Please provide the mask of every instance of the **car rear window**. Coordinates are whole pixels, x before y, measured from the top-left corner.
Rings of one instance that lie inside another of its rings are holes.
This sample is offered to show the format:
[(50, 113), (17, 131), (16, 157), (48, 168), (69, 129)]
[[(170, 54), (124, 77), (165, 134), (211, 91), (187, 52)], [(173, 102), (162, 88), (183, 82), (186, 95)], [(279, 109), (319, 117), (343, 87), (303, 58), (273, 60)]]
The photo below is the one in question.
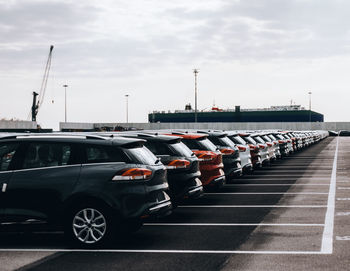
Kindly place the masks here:
[(116, 147), (97, 145), (86, 145), (88, 146), (84, 146), (85, 151), (86, 159), (85, 163), (97, 163), (118, 162), (126, 162), (124, 163), (130, 162), (130, 160), (126, 154), (120, 149)]
[(202, 138), (204, 139), (183, 139), (183, 142), (192, 150), (199, 150), (216, 151), (217, 149), (217, 147), (210, 141), (206, 138)]
[(272, 142), (271, 138), (269, 136), (265, 135), (264, 137), (263, 135), (263, 139), (267, 142)]
[(224, 137), (219, 138), (220, 142), (222, 143), (221, 145), (230, 147), (230, 148), (234, 149), (236, 147), (234, 143), (227, 137), (226, 136)]
[(270, 138), (275, 141), (277, 140), (275, 136), (274, 138), (274, 136), (270, 134), (269, 136), (268, 134), (269, 138)]
[(233, 141), (234, 142), (237, 144), (241, 144), (246, 145), (247, 143), (247, 142), (243, 140), (240, 136), (237, 135), (237, 136), (230, 137)]
[(278, 137), (276, 138), (279, 138), (281, 140), (285, 140), (287, 138), (285, 138), (280, 134), (275, 135)]
[(259, 136), (256, 136), (255, 138), (254, 136), (254, 140), (262, 144), (263, 144), (267, 143)]
[(179, 155), (185, 157), (190, 157), (194, 155), (192, 151), (182, 142), (178, 142), (178, 143), (171, 144), (169, 145), (171, 149), (173, 149), (176, 155)]
[(158, 155), (174, 155), (173, 151), (169, 148), (168, 144), (161, 142), (152, 142), (148, 141), (143, 145), (146, 146), (153, 154)]
[(132, 162), (137, 163), (148, 165), (153, 165), (157, 163), (158, 163), (159, 160), (157, 158), (147, 147), (143, 146), (138, 146), (140, 147), (128, 148), (123, 149), (125, 152), (130, 158)]
[(15, 154), (18, 147), (18, 144), (16, 143), (4, 143), (0, 144), (0, 171), (5, 171), (9, 170), (9, 166)]
[(245, 137), (244, 136), (244, 140), (248, 141), (246, 142), (248, 143), (256, 145), (257, 143), (254, 139), (249, 136)]

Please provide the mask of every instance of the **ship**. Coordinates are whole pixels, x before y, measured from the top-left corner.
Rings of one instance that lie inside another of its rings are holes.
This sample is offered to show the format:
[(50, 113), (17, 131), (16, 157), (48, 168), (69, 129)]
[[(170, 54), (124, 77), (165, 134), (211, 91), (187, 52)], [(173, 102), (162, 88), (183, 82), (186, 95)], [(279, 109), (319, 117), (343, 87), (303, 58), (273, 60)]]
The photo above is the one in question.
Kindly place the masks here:
[[(283, 105), (279, 106), (272, 106), (268, 108), (242, 109), (239, 105), (232, 109), (221, 109), (214, 105), (211, 110), (203, 111), (197, 111), (197, 122), (276, 122), (324, 122), (324, 115), (314, 111), (306, 109), (300, 105)], [(148, 121), (151, 123), (180, 123), (195, 122), (196, 113), (190, 104), (186, 104), (185, 110), (175, 110), (174, 112), (168, 111), (154, 111), (148, 114)]]

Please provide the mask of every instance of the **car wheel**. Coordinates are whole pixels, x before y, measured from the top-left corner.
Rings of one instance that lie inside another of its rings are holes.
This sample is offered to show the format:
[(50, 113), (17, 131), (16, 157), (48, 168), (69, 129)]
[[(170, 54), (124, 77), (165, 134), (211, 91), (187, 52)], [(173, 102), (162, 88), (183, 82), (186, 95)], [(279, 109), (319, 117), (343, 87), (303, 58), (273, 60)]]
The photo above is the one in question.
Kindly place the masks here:
[(115, 235), (116, 231), (116, 227), (115, 219), (110, 213), (107, 209), (100, 206), (90, 205), (84, 205), (73, 209), (70, 214), (66, 220), (65, 227), (65, 232), (70, 241), (74, 244), (79, 246), (88, 248), (91, 247), (98, 247), (107, 244), (107, 242), (111, 241)]

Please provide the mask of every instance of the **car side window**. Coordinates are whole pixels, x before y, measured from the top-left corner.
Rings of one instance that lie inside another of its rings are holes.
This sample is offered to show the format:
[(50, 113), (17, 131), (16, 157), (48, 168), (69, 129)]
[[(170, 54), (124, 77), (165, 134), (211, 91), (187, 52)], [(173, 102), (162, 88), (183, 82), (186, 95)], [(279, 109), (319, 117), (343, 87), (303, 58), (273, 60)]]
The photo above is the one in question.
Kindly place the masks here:
[(9, 167), (12, 160), (18, 148), (19, 144), (15, 143), (1, 143), (0, 146), (0, 171), (5, 171), (9, 170)]
[(71, 154), (71, 146), (67, 144), (61, 143), (40, 143), (34, 142), (30, 143), (26, 151), (23, 163), (23, 169), (37, 168), (57, 166), (63, 166), (68, 165), (70, 160)]
[(129, 162), (130, 159), (126, 156), (126, 154), (119, 149), (114, 147), (109, 146), (93, 145), (87, 145), (89, 146), (85, 146), (86, 159), (86, 163), (96, 163), (117, 162)]

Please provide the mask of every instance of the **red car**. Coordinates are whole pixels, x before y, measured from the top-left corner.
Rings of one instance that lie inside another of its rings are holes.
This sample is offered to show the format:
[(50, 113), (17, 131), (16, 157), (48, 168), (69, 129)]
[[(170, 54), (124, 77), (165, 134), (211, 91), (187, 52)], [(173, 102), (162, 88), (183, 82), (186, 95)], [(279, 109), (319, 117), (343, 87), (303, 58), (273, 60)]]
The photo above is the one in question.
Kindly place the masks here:
[(184, 133), (180, 132), (172, 132), (166, 134), (171, 135), (175, 135), (183, 138), (182, 142), (187, 145), (198, 158), (200, 162), (201, 180), (204, 187), (209, 187), (213, 186), (218, 187), (222, 186), (225, 182), (225, 174), (223, 169), (224, 167), (222, 160), (222, 154), (212, 142), (207, 138), (209, 136), (206, 134)]

